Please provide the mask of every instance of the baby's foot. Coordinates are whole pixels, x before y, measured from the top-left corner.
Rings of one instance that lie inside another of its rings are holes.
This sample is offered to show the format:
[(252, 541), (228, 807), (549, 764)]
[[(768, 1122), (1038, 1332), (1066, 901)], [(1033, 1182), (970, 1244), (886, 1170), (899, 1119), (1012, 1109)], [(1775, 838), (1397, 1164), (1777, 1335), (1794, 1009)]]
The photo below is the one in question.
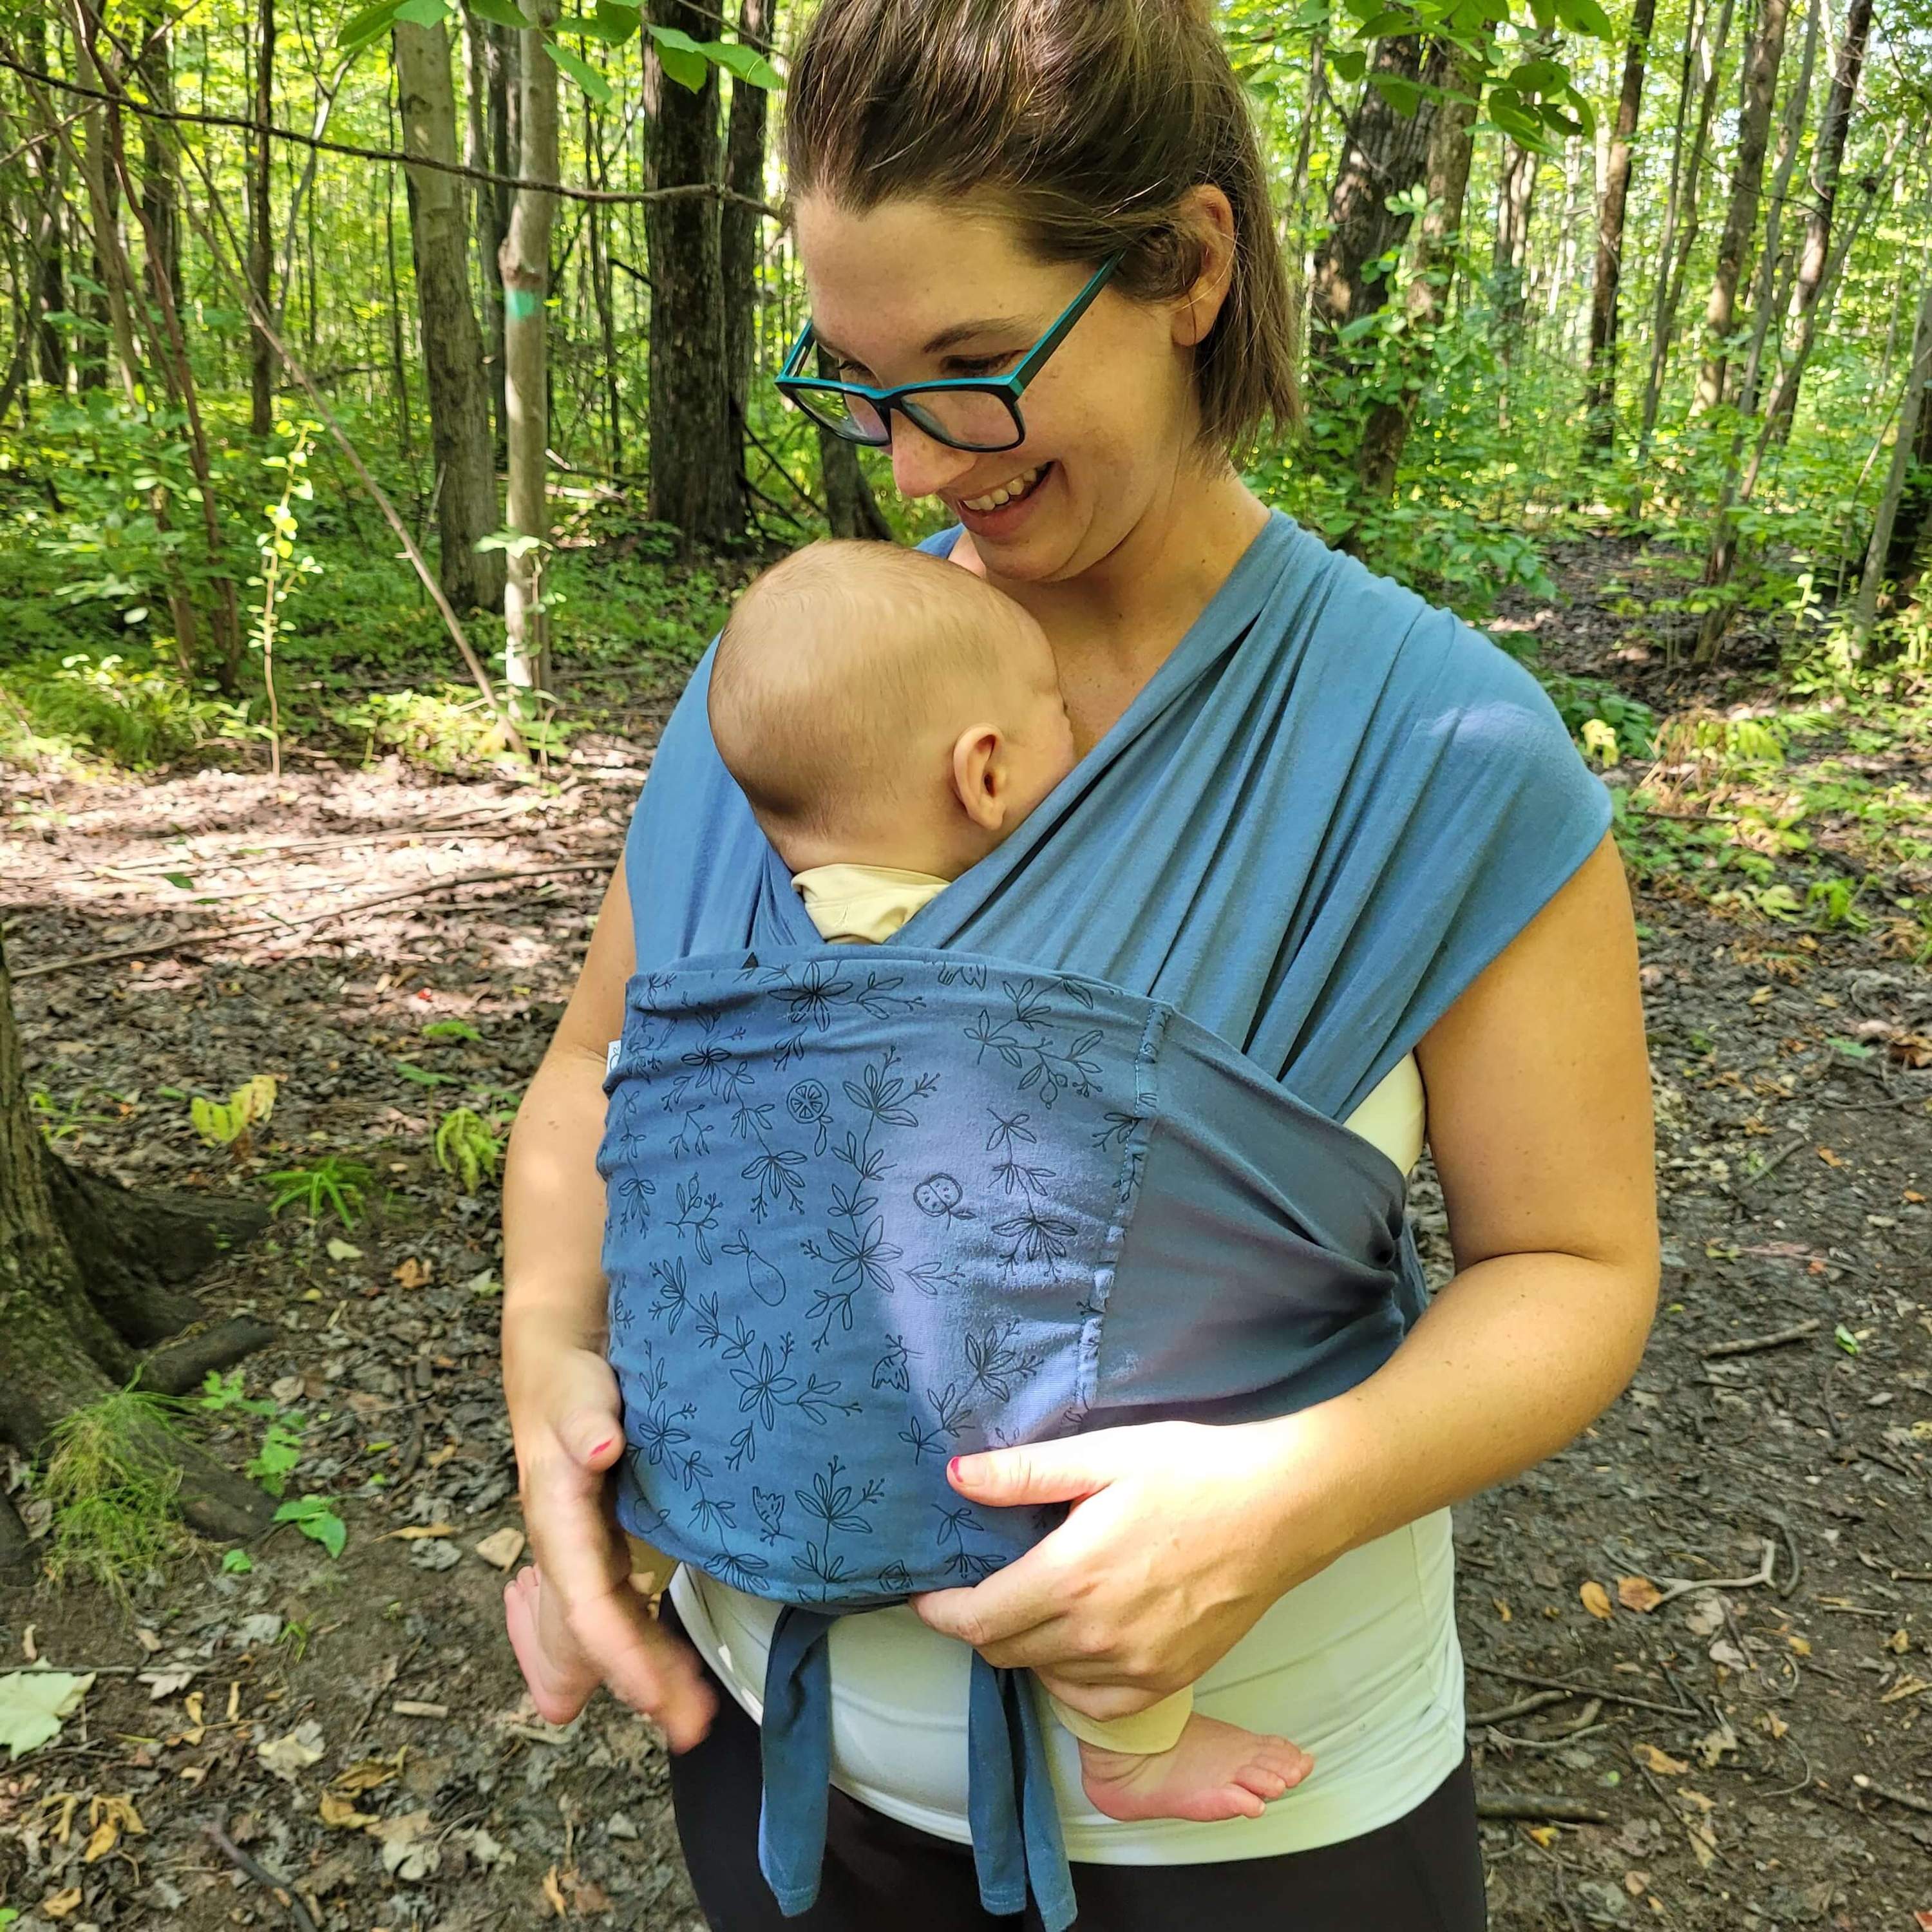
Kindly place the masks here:
[(1165, 1754), (1136, 1754), (1111, 1750), (1082, 1740), (1079, 1745), (1084, 1790), (1090, 1801), (1104, 1815), (1123, 1821), (1167, 1817), (1204, 1822), (1261, 1815), (1266, 1802), (1280, 1797), (1307, 1777), (1314, 1760), (1297, 1745), (1279, 1736), (1260, 1734), (1197, 1714), (1192, 1716), (1175, 1745)]
[(601, 1680), (594, 1666), (573, 1641), (553, 1601), (546, 1610), (539, 1570), (534, 1564), (524, 1567), (504, 1588), (506, 1620), (510, 1641), (538, 1714), (549, 1724), (568, 1724), (580, 1713)]

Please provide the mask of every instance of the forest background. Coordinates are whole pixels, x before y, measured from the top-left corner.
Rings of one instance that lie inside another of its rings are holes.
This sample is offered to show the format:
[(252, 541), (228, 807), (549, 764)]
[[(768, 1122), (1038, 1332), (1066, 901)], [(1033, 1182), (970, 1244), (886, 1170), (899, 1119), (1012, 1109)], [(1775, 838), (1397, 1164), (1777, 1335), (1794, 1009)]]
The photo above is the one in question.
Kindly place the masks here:
[[(312, 1629), (377, 1642), (376, 1611), (328, 1622), (324, 1603), (352, 1574), (418, 1647), (505, 1691), (492, 1602), (445, 1627), (411, 1608), (456, 1516), (500, 1516), (513, 1499), (500, 1405), (489, 1401), (494, 1177), (659, 724), (733, 596), (760, 564), (826, 531), (909, 540), (943, 514), (893, 494), (888, 470), (778, 398), (770, 380), (805, 318), (772, 139), (804, 8), (772, 0), (0, 0), (0, 1575), (99, 1588), (33, 1601), (75, 1664), (138, 1636), (260, 1640), (334, 1744), (344, 1682), (301, 1672)], [(1932, 1756), (1911, 1732), (1932, 1675), (1922, 1600), (1932, 1394), (1922, 1300), (1932, 1116), (1932, 6), (1926, 0), (1220, 0), (1214, 10), (1261, 130), (1304, 319), (1308, 424), (1244, 454), (1270, 503), (1483, 627), (1541, 679), (1608, 789), (1639, 895), (1665, 1186), (1666, 1307), (1613, 1438), (1458, 1522), (1488, 1656), (1532, 1693), (1486, 1713), (1484, 1777), (1498, 1922), (1932, 1924), (1909, 1898), (1932, 1824)], [(106, 1907), (139, 1882), (106, 1852), (135, 1828), (112, 1810), (50, 1834), (37, 1774), (0, 1783), (0, 1819), (32, 1820), (22, 1864), (0, 1866), (50, 1923)], [(272, 1882), (248, 1840), (265, 1832), (321, 1924), (354, 1892), (243, 1787), (321, 1755), (231, 1715), (227, 1883)], [(1886, 1642), (1842, 1666), (1886, 1709), (1842, 1708), (1832, 1653), (1760, 1712), (1770, 1646), (1786, 1666), (1814, 1641), (1789, 1621), (1821, 1588), (1846, 1633)], [(428, 1808), (385, 1814), (324, 1794), (322, 1822), (370, 1834), (392, 1910), (437, 1871), (419, 1845)], [(92, 1750), (61, 1735), (84, 1674), (0, 1676), (0, 1739)], [(529, 1874), (439, 1822), (445, 1892), (487, 1918)], [(568, 1809), (542, 1894), (561, 1914), (618, 1886), (574, 1851)], [(1892, 1542), (1798, 1521), (1793, 1484), (1836, 1523), (1896, 1480)], [(694, 1922), (661, 1804), (646, 1807), (666, 1926)], [(1694, 1682), (1670, 1651), (1606, 1648), (1630, 1619), (1693, 1619)], [(1700, 1541), (1658, 1499), (1688, 1483), (1742, 1553)], [(1598, 1735), (1650, 1712), (1654, 1740), (1606, 1764)], [(1439, 1277), (1447, 1259), (1426, 1168), (1412, 1197)], [(1601, 1808), (1640, 1779), (1660, 1838)], [(296, 1583), (260, 1553), (278, 1531), (317, 1565)], [(513, 1523), (452, 1576), (514, 1561)], [(191, 1590), (181, 1549), (231, 1545)], [(1768, 1636), (1720, 1586), (1771, 1599)]]

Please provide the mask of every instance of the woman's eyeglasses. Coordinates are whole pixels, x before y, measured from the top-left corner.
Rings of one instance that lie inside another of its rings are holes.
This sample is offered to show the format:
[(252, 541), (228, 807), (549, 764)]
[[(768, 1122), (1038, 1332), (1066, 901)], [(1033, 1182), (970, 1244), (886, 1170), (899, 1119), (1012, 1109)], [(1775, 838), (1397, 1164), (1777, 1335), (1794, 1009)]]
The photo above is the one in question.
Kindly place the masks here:
[(1083, 289), (1012, 370), (1000, 377), (941, 380), (886, 389), (800, 374), (816, 338), (812, 322), (805, 323), (775, 381), (780, 392), (822, 426), (848, 441), (875, 446), (890, 445), (892, 411), (901, 410), (922, 433), (946, 446), (971, 452), (996, 452), (1018, 446), (1026, 434), (1018, 398), (1114, 272), (1125, 251), (1117, 251), (1106, 258)]

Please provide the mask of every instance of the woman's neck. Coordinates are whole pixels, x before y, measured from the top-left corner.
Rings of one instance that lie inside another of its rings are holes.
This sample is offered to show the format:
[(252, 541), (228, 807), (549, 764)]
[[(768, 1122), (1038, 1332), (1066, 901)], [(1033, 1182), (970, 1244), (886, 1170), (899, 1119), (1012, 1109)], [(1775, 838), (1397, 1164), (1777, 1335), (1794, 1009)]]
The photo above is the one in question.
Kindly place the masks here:
[(1189, 629), (1267, 523), (1270, 512), (1230, 467), (1214, 476), (1178, 477), (1169, 498), (1156, 502), (1112, 550), (1070, 580), (1045, 583), (1006, 580), (983, 570), (964, 532), (958, 542), (964, 561), (1022, 604), (1042, 626), (1054, 652), (1078, 754), (1082, 755), (1115, 722)]

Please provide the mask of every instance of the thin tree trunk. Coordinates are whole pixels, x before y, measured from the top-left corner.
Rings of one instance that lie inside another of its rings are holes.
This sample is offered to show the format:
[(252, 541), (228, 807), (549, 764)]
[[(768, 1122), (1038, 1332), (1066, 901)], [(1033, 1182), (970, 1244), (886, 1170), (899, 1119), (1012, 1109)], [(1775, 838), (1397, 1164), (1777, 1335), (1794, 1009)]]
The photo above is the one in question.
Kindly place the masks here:
[[(69, 378), (67, 340), (62, 329), (46, 318), (67, 311), (63, 249), (64, 219), (62, 152), (50, 131), (46, 139), (28, 148), (22, 159), (28, 175), (47, 210), (43, 240), (34, 255), (37, 350), (41, 381), (64, 394)], [(23, 46), (28, 62), (38, 71), (47, 72), (44, 16), (38, 8), (30, 7), (22, 14)]]
[[(550, 286), (549, 252), (557, 197), (543, 187), (517, 189), (499, 262), (504, 296), (508, 478), (506, 524), (515, 536), (537, 541), (517, 547), (508, 556), (506, 593), (506, 676), (512, 706), (527, 717), (531, 690), (549, 688), (546, 620), (540, 598), (545, 547), (549, 541), (546, 452), (549, 430), (546, 305)], [(558, 18), (558, 0), (520, 0), (529, 26), (520, 35), (518, 174), (527, 181), (554, 184), (560, 179), (556, 68), (543, 49), (544, 34)]]
[(1793, 287), (1790, 314), (1799, 332), (1790, 358), (1781, 370), (1766, 406), (1765, 419), (1742, 486), (1747, 500), (1754, 488), (1765, 450), (1771, 441), (1787, 434), (1814, 338), (1819, 296), (1829, 256), (1840, 172), (1872, 22), (1874, 0), (1852, 0), (1830, 92), (1815, 142), (1809, 178), (1813, 192)]
[(1473, 149), (1472, 130), (1486, 74), (1490, 40), (1485, 32), (1474, 55), (1457, 49), (1451, 56), (1447, 95), (1436, 106), (1424, 172), (1427, 200), (1418, 232), (1412, 270), (1405, 296), (1406, 325), (1402, 343), (1402, 388), (1399, 397), (1378, 402), (1370, 413), (1358, 462), (1364, 492), (1372, 501), (1384, 500), (1393, 488), (1403, 447), (1432, 356), (1435, 334), (1443, 320), (1447, 290), (1460, 230)]
[[(252, 136), (248, 181), (249, 248), (248, 272), (250, 285), (264, 313), (274, 312), (270, 284), (272, 254), (271, 195), (272, 145), (266, 136)], [(274, 0), (256, 0), (254, 117), (258, 124), (266, 126), (273, 122), (275, 23)], [(266, 439), (272, 431), (274, 418), (274, 356), (266, 339), (258, 329), (250, 335), (250, 376), (251, 431), (257, 439)]]
[(1790, 0), (1760, 0), (1760, 26), (1745, 59), (1742, 83), (1738, 140), (1730, 200), (1718, 246), (1711, 293), (1706, 305), (1705, 350), (1691, 407), (1693, 416), (1706, 412), (1724, 401), (1730, 337), (1734, 326), (1736, 296), (1750, 238), (1756, 226), (1772, 115), (1788, 22)]
[(1892, 460), (1874, 524), (1853, 612), (1853, 632), (1862, 654), (1868, 645), (1876, 618), (1879, 596), (1909, 471), (1912, 466), (1928, 385), (1932, 382), (1932, 273), (1928, 273), (1922, 294), (1904, 396), (1900, 404)]
[[(1652, 359), (1646, 388), (1636, 460), (1640, 472), (1647, 459), (1660, 402), (1669, 350), (1673, 338), (1690, 255), (1699, 232), (1701, 173), (1734, 9), (1734, 0), (1721, 0), (1716, 31), (1706, 41), (1700, 28), (1695, 34), (1702, 70), (1697, 114), (1677, 194), (1666, 208), (1664, 236), (1661, 242), (1652, 328)], [(1673, 228), (1680, 200), (1684, 215), (1682, 232), (1675, 236), (1675, 256), (1672, 254)]]
[[(1408, 114), (1400, 113), (1366, 76), (1354, 120), (1347, 133), (1329, 198), (1329, 232), (1318, 254), (1310, 292), (1311, 345), (1318, 359), (1331, 362), (1340, 360), (1340, 333), (1348, 324), (1382, 307), (1389, 298), (1386, 278), (1369, 278), (1367, 268), (1405, 242), (1412, 218), (1390, 212), (1388, 201), (1405, 195), (1424, 177), (1435, 109), (1426, 97)], [(1370, 72), (1399, 83), (1439, 85), (1448, 59), (1439, 45), (1414, 34), (1376, 41)]]
[(1627, 198), (1632, 170), (1632, 146), (1639, 117), (1655, 0), (1636, 0), (1626, 53), (1617, 114), (1611, 134), (1600, 212), (1591, 320), (1584, 449), (1599, 461), (1609, 458), (1614, 442), (1619, 292)]
[[(756, 208), (736, 200), (723, 202), (719, 212), (721, 277), (723, 290), (724, 352), (735, 421), (743, 425), (756, 361), (759, 260), (762, 218)], [(724, 184), (735, 194), (761, 202), (764, 198), (767, 107), (766, 91), (734, 76), (726, 133)], [(772, 0), (741, 0), (737, 38), (764, 56), (771, 52)]]
[[(77, 116), (80, 134), (76, 164), (86, 186), (94, 232), (94, 256), (124, 399), (132, 410), (140, 412), (142, 373), (133, 332), (128, 265), (119, 236), (118, 200), (110, 164), (106, 107), (96, 104)], [(76, 77), (82, 86), (98, 91), (103, 84), (94, 45), (98, 20), (89, 0), (73, 0), (70, 16)]]
[[(144, 116), (141, 122), (142, 158), (141, 202), (143, 229), (153, 238), (145, 263), (151, 300), (159, 301), (158, 285), (165, 283), (177, 311), (180, 307), (181, 271), (178, 171), (171, 128)], [(135, 69), (152, 104), (164, 111), (172, 110), (174, 103), (169, 12), (146, 0), (135, 28), (140, 36)]]
[(1312, 34), (1308, 52), (1308, 67), (1288, 190), (1284, 205), (1285, 230), (1294, 277), (1294, 296), (1298, 314), (1305, 314), (1310, 266), (1308, 250), (1310, 226), (1308, 203), (1309, 170), (1312, 140), (1326, 95), (1323, 80), (1326, 48), (1326, 26), (1318, 25)]
[[(601, 374), (607, 422), (608, 467), (614, 476), (622, 476), (626, 470), (620, 384), (620, 367), (616, 345), (614, 290), (608, 237), (608, 208), (594, 203), (585, 211), (585, 232), (590, 288), (602, 350)], [(599, 190), (608, 189), (608, 167), (596, 109), (585, 96), (585, 150), (595, 184)]]
[[(718, 198), (711, 194), (687, 194), (648, 203), (644, 219), (652, 296), (650, 337), (650, 515), (676, 526), (686, 544), (726, 548), (742, 538), (745, 512), (727, 357)], [(695, 91), (673, 82), (662, 72), (652, 42), (645, 51), (655, 94), (648, 134), (651, 187), (662, 188), (718, 183), (722, 178), (718, 69), (708, 62), (703, 85)], [(704, 38), (709, 14), (692, 0), (651, 0), (646, 13), (652, 23)]]
[[(471, 304), (462, 191), (457, 176), (429, 168), (406, 168), (420, 330), (435, 464), (440, 582), (455, 608), (500, 609), (505, 579), (502, 551), (477, 552), (475, 544), (498, 527), (489, 398), (482, 338)], [(398, 21), (393, 28), (404, 148), (412, 157), (454, 164), (456, 155), (455, 106), (447, 29), (441, 23), (423, 28)]]

